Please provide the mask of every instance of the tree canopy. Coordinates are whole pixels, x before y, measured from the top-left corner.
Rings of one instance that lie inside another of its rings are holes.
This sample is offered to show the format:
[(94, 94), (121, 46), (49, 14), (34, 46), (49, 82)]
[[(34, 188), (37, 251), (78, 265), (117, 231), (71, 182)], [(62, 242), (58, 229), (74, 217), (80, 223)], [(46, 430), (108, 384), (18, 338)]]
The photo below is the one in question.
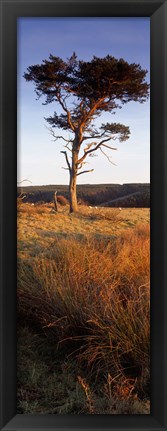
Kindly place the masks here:
[[(58, 103), (61, 108), (61, 113), (55, 111), (52, 116), (46, 118), (55, 139), (63, 139), (66, 143), (67, 150), (71, 151), (71, 162), (66, 151), (61, 151), (64, 153), (70, 175), (70, 185), (75, 178), (75, 190), (76, 186), (76, 176), (89, 171), (85, 171), (77, 172), (82, 168), (85, 158), (99, 149), (103, 152), (104, 148), (116, 149), (105, 143), (108, 141), (118, 139), (123, 142), (128, 139), (130, 135), (129, 127), (115, 122), (103, 124), (98, 128), (96, 126), (96, 119), (104, 112), (115, 113), (116, 109), (120, 108), (125, 104), (131, 101), (143, 103), (148, 98), (149, 92), (149, 86), (145, 79), (147, 71), (142, 69), (140, 65), (134, 63), (130, 64), (123, 59), (117, 59), (110, 55), (103, 58), (93, 57), (91, 61), (78, 60), (75, 53), (66, 61), (56, 56), (50, 55), (49, 60), (45, 60), (40, 64), (30, 66), (24, 76), (27, 81), (33, 81), (35, 85), (35, 91), (38, 98), (44, 96), (46, 105), (54, 102)], [(55, 134), (54, 129), (56, 128), (73, 133), (73, 137), (68, 140), (63, 135)], [(82, 147), (84, 153), (79, 156), (79, 152)], [(82, 144), (89, 139), (93, 142)]]

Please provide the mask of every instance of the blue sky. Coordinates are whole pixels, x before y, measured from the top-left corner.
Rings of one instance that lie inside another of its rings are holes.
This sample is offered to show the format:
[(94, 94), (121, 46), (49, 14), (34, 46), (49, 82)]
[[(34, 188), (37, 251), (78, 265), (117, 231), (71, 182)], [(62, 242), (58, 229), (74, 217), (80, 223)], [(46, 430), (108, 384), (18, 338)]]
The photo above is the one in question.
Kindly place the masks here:
[[(42, 98), (37, 101), (33, 83), (26, 82), (23, 75), (29, 65), (41, 64), (43, 59), (48, 59), (50, 53), (66, 60), (75, 51), (79, 59), (90, 60), (93, 55), (103, 57), (109, 54), (117, 58), (122, 58), (131, 63), (139, 63), (141, 67), (148, 70), (147, 79), (149, 83), (150, 75), (150, 18), (82, 18), (18, 18), (18, 87), (18, 182), (28, 178), (33, 185), (56, 184), (69, 184), (68, 171), (61, 169), (65, 166), (64, 156), (60, 153), (63, 145), (62, 141), (54, 142), (47, 128), (47, 124), (44, 118), (52, 114), (57, 109), (57, 105), (52, 104), (44, 106)], [(118, 141), (114, 142), (118, 150), (112, 152), (108, 149), (108, 154), (116, 165), (110, 164), (100, 151), (98, 157), (88, 158), (87, 170), (94, 168), (94, 172), (78, 176), (78, 184), (91, 183), (89, 184), (106, 183), (150, 182), (150, 101), (143, 104), (131, 102), (124, 106), (113, 115), (107, 113), (98, 120), (99, 126), (101, 122), (119, 122), (130, 127), (131, 134), (130, 139), (122, 143)]]

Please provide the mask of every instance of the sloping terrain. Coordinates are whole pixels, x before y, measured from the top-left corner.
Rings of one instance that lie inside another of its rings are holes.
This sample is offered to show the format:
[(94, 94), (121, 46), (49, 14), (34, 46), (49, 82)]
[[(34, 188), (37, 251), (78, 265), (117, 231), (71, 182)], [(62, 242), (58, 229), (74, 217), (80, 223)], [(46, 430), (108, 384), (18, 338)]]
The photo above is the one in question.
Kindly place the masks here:
[[(90, 205), (101, 205), (103, 204), (111, 206), (115, 206), (114, 201), (120, 198), (124, 198), (122, 202), (122, 206), (129, 207), (137, 207), (146, 208), (150, 206), (150, 184), (125, 184), (121, 185), (117, 184), (104, 184), (92, 185), (86, 184), (84, 185), (77, 185), (77, 192), (78, 200), (85, 204)], [(58, 185), (52, 185), (48, 186), (40, 186), (18, 187), (18, 196), (21, 194), (23, 202), (35, 203), (38, 202), (48, 202), (48, 203), (53, 201), (54, 192), (57, 191), (57, 196), (63, 196), (68, 200), (68, 186)], [(126, 199), (130, 194), (135, 199)]]
[(150, 414), (149, 360), (150, 356), (149, 326), (150, 320), (149, 303), (150, 299), (149, 282), (149, 233), (150, 213), (149, 209), (90, 208), (89, 206), (80, 206), (78, 214), (69, 214), (69, 206), (58, 206), (58, 213), (55, 213), (53, 204), (36, 204), (24, 203), (19, 199), (18, 206), (18, 344), (17, 356), (18, 376), (18, 413), (33, 414)]

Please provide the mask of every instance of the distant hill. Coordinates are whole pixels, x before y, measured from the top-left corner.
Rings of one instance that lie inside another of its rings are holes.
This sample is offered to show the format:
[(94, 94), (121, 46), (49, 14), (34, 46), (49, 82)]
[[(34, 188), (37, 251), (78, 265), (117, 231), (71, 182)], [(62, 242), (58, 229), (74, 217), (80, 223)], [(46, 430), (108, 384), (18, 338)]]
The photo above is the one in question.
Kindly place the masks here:
[[(146, 208), (150, 207), (150, 184), (146, 183), (131, 183), (122, 185), (118, 184), (86, 184), (77, 186), (77, 194), (79, 202), (84, 204), (91, 205), (95, 205), (113, 207), (121, 206), (122, 207), (141, 207)], [(21, 196), (23, 202), (27, 202), (34, 203), (44, 202), (48, 203), (53, 201), (53, 196), (55, 191), (57, 191), (57, 196), (63, 196), (68, 200), (68, 186), (64, 185), (48, 185), (44, 186), (36, 186), (18, 187), (17, 192), (17, 196)]]

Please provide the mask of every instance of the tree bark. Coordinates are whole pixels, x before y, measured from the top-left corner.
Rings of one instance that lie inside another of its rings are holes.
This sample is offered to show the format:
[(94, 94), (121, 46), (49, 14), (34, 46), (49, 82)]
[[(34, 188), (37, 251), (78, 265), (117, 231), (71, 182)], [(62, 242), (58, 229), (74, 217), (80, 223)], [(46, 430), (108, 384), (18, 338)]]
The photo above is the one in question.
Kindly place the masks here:
[(54, 201), (55, 211), (58, 212), (57, 199), (57, 190), (54, 194)]
[(73, 149), (72, 152), (72, 165), (70, 175), (69, 193), (70, 209), (70, 213), (75, 212), (77, 212), (78, 208), (77, 199), (76, 186), (77, 180), (78, 162), (78, 153), (79, 153), (78, 149)]
[(76, 176), (71, 174), (70, 180), (69, 191), (70, 208), (70, 213), (75, 212), (77, 212), (78, 208), (77, 200), (76, 189)]

